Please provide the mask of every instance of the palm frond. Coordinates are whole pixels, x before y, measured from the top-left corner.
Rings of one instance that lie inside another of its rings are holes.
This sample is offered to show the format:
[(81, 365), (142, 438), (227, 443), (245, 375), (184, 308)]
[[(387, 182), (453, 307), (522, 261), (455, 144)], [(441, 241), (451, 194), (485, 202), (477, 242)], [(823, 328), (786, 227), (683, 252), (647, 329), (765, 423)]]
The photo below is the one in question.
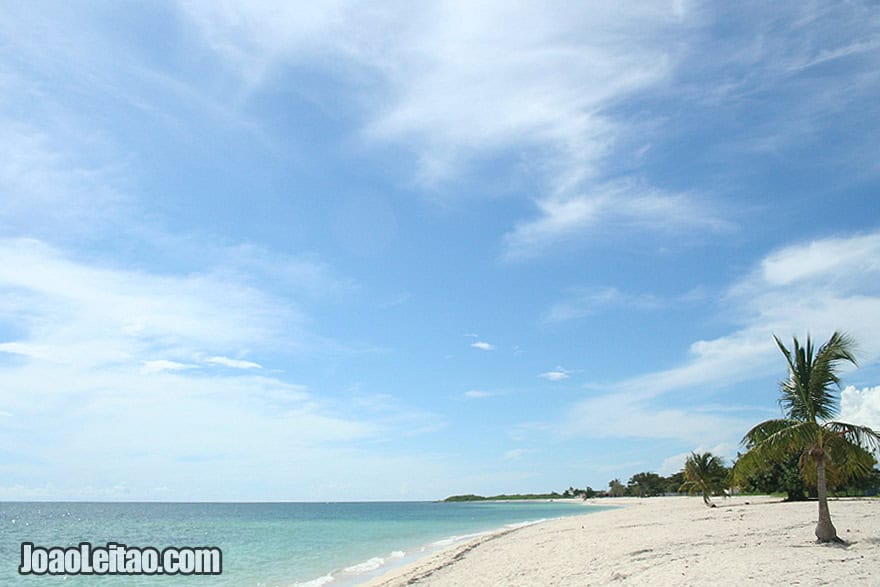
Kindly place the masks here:
[(755, 426), (747, 433), (742, 442), (748, 449), (746, 453), (740, 456), (734, 466), (733, 478), (735, 483), (741, 483), (758, 470), (766, 463), (783, 461), (793, 453), (804, 453), (818, 442), (820, 433), (820, 426), (812, 422), (803, 422), (792, 419), (776, 419), (763, 422)]
[(789, 373), (788, 379), (779, 382), (781, 396), (779, 400), (780, 405), (789, 417), (802, 421), (812, 420), (812, 416), (807, 407), (806, 395), (800, 383), (803, 379), (798, 366), (802, 364), (798, 359), (801, 353), (801, 348), (796, 338), (794, 338), (794, 354), (787, 348), (778, 337), (774, 335), (774, 339), (787, 362)]
[(748, 450), (756, 445), (761, 443), (770, 436), (782, 430), (790, 427), (801, 422), (794, 419), (784, 418), (782, 419), (775, 419), (767, 420), (756, 425), (746, 433), (740, 443)]
[(837, 373), (841, 362), (857, 363), (854, 354), (855, 342), (849, 335), (835, 331), (827, 342), (815, 350), (812, 340), (808, 335), (804, 346), (794, 336), (792, 350), (788, 349), (777, 336), (773, 336), (789, 367), (789, 378), (780, 382), (780, 405), (789, 417), (804, 421), (830, 420), (839, 412), (838, 398), (835, 392), (841, 383)]
[(750, 451), (756, 451), (770, 459), (774, 459), (784, 454), (817, 443), (820, 429), (818, 424), (788, 418), (768, 420), (760, 423), (747, 432), (742, 441), (743, 445)]
[(829, 361), (835, 369), (838, 363), (845, 361), (857, 365), (857, 361), (855, 354), (857, 348), (857, 344), (854, 338), (848, 334), (840, 331), (835, 331), (827, 342), (820, 347), (816, 355), (822, 362)]
[(880, 434), (869, 427), (836, 421), (825, 422), (825, 428), (845, 440), (849, 443), (866, 449), (870, 451), (880, 452)]
[(732, 485), (736, 485), (743, 486), (751, 478), (765, 470), (768, 463), (777, 462), (784, 462), (793, 454), (805, 452), (804, 449), (793, 448), (789, 451), (784, 453), (779, 452), (772, 455), (772, 459), (764, 452), (760, 450), (750, 450), (743, 454), (739, 455), (732, 468)]
[[(832, 434), (825, 439), (824, 448), (826, 476), (829, 487), (840, 487), (855, 479), (862, 478), (870, 474), (877, 462), (872, 453), (860, 446), (851, 443), (844, 437)], [(804, 480), (808, 485), (816, 486), (816, 469), (815, 460), (811, 458), (804, 458), (801, 464), (801, 468)]]
[(847, 334), (835, 331), (828, 341), (820, 347), (812, 361), (812, 365), (808, 389), (808, 395), (815, 407), (815, 412), (818, 417), (824, 420), (829, 420), (839, 413), (838, 395), (834, 392), (840, 387), (840, 380), (837, 374), (841, 362), (849, 362), (858, 365), (854, 355), (855, 345), (854, 339)]

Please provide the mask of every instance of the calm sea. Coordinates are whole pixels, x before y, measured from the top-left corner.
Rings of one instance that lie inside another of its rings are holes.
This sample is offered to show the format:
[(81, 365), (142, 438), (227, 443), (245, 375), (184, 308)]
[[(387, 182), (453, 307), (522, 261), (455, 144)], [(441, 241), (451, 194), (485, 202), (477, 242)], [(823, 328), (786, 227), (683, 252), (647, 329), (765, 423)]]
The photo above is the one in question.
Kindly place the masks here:
[[(0, 502), (0, 585), (102, 586), (107, 585), (174, 585), (284, 587), (303, 584), (336, 587), (353, 585), (471, 535), (516, 524), (591, 512), (607, 508), (556, 502), (481, 502), (459, 503), (408, 502), (332, 503), (52, 503)], [(223, 571), (221, 576), (165, 576), (143, 577), (73, 576), (65, 577), (17, 575), (24, 540), (40, 546), (74, 546), (83, 541), (102, 546), (112, 542), (135, 546), (217, 546), (223, 550)]]

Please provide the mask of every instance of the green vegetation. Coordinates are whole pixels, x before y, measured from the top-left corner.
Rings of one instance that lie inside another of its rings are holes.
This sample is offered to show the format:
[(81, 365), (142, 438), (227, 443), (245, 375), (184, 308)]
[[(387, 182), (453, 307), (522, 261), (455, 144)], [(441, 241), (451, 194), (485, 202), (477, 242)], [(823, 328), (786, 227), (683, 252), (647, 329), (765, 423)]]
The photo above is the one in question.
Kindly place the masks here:
[(622, 484), (619, 479), (614, 479), (609, 482), (609, 488), (607, 492), (607, 496), (614, 497), (622, 497), (627, 495), (627, 487)]
[(809, 488), (800, 469), (800, 455), (793, 451), (783, 459), (776, 461), (753, 462), (747, 472), (744, 463), (736, 468), (735, 478), (739, 487), (746, 493), (761, 493), (785, 497), (786, 501), (802, 501), (808, 498)]
[(643, 472), (635, 475), (630, 479), (627, 485), (627, 494), (632, 496), (645, 497), (659, 496), (665, 493), (667, 488), (666, 479), (655, 473), (649, 472)]
[(776, 337), (776, 343), (788, 363), (789, 378), (780, 382), (780, 402), (786, 417), (762, 422), (747, 432), (742, 441), (747, 450), (736, 463), (734, 479), (739, 483), (752, 478), (768, 463), (780, 463), (785, 467), (796, 455), (802, 476), (815, 481), (819, 514), (815, 533), (819, 542), (840, 542), (830, 516), (827, 499), (828, 485), (870, 476), (875, 460), (863, 447), (880, 448), (880, 435), (870, 428), (832, 420), (839, 412), (838, 390), (840, 382), (836, 372), (842, 362), (856, 364), (853, 339), (836, 331), (827, 342), (815, 350), (809, 335), (803, 348), (795, 337), (791, 351)]
[(482, 501), (501, 501), (524, 500), (537, 500), (558, 499), (572, 496), (565, 496), (556, 492), (546, 494), (504, 494), (492, 496), (483, 496), (471, 494), (459, 495), (451, 496), (444, 499), (443, 502), (459, 502)]
[[(608, 490), (596, 490), (588, 486), (582, 489), (570, 487), (562, 492), (534, 494), (507, 494), (488, 496), (470, 494), (450, 496), (442, 501), (447, 502), (537, 500), (576, 498), (584, 499), (624, 497), (650, 497), (664, 495), (676, 495), (692, 488), (687, 478), (687, 467), (667, 477), (651, 472), (636, 473), (624, 484), (618, 479), (610, 480)], [(815, 497), (815, 488), (810, 489), (804, 481), (795, 456), (794, 462), (790, 460), (782, 463), (765, 462), (760, 465), (752, 477), (740, 483), (741, 492), (748, 494), (777, 495), (783, 498), (794, 493), (796, 499), (806, 499), (806, 492)], [(710, 496), (724, 495), (731, 484), (734, 469), (724, 466), (722, 458), (704, 452), (701, 457), (715, 463), (698, 467), (698, 471), (707, 471), (704, 502)], [(849, 479), (845, 484), (827, 486), (834, 495), (868, 496), (880, 494), (880, 470), (874, 469), (863, 475)], [(698, 482), (692, 491), (703, 493), (704, 487)]]

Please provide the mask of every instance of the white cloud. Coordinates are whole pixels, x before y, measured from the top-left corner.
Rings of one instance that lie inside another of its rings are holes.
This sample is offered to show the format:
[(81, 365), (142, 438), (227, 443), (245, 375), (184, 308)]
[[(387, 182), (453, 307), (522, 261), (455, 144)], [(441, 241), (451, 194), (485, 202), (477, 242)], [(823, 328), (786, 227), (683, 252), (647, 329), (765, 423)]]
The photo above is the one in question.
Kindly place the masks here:
[(495, 350), (496, 347), (494, 345), (484, 341), (478, 341), (471, 344), (471, 347), (485, 351), (490, 351)]
[[(655, 35), (669, 28), (674, 19), (662, 9), (635, 4), (624, 7), (603, 5), (548, 8), (503, 2), (447, 2), (426, 6), (420, 15), (409, 14), (392, 41), (382, 43), (375, 49), (360, 46), (355, 53), (360, 60), (378, 68), (384, 76), (390, 97), (368, 125), (370, 135), (413, 146), (420, 154), (421, 174), (426, 181), (441, 180), (474, 159), (495, 156), (511, 149), (550, 149), (555, 156), (540, 161), (556, 189), (566, 189), (594, 172), (595, 162), (604, 155), (618, 130), (613, 122), (600, 112), (603, 105), (662, 80), (669, 71), (669, 54)], [(627, 38), (626, 50), (620, 51), (622, 38)]]
[[(702, 340), (692, 343), (689, 348), (688, 358), (682, 365), (668, 369), (634, 377), (621, 382), (616, 386), (622, 389), (655, 395), (662, 393), (700, 386), (729, 384), (746, 380), (778, 370), (778, 357), (774, 354), (775, 348), (772, 338), (772, 326), (768, 324), (755, 326), (746, 330), (737, 331), (729, 335), (706, 341)], [(749, 364), (749, 370), (742, 369), (743, 364)]]
[(237, 369), (259, 369), (263, 367), (259, 364), (254, 362), (236, 359), (220, 356), (212, 356), (204, 359), (203, 362), (215, 365), (219, 365)]
[(96, 365), (153, 360), (149, 355), (163, 354), (170, 360), (185, 358), (206, 350), (238, 351), (245, 347), (267, 347), (274, 344), (283, 345), (284, 328), (297, 333), (300, 316), (288, 301), (283, 303), (248, 285), (231, 280), (228, 275), (198, 274), (175, 276), (114, 269), (75, 261), (39, 241), (22, 239), (0, 241), (0, 289), (6, 302), (0, 314), (23, 323), (29, 331), (25, 338), (7, 343), (6, 351), (54, 356), (56, 360)]
[(464, 392), (463, 397), (470, 399), (479, 399), (501, 395), (502, 395), (502, 392), (489, 391), (479, 390), (471, 390)]
[(876, 432), (880, 433), (880, 386), (858, 389), (853, 386), (848, 386), (841, 391), (841, 399), (839, 420), (872, 428)]
[(737, 441), (736, 435), (747, 428), (751, 421), (722, 411), (716, 411), (692, 405), (687, 407), (664, 407), (651, 402), (647, 397), (624, 393), (615, 393), (593, 397), (579, 402), (570, 407), (557, 430), (564, 437), (665, 439), (674, 439), (696, 445), (705, 444), (716, 444), (718, 440)]
[[(445, 1), (390, 6), (334, 1), (306, 8), (269, 2), (225, 3), (202, 1), (181, 2), (182, 9), (226, 66), (243, 80), (244, 93), (273, 82), (273, 71), (310, 65), (355, 87), (363, 137), (369, 149), (378, 142), (402, 147), (417, 158), (418, 179), (433, 186), (495, 159), (511, 160), (538, 186), (534, 217), (519, 222), (505, 237), (503, 256), (510, 261), (533, 258), (560, 244), (631, 233), (676, 235), (729, 230), (731, 213), (719, 209), (715, 195), (665, 189), (640, 179), (637, 166), (618, 162), (636, 160), (651, 145), (650, 127), (662, 125), (639, 100), (657, 98), (707, 107), (707, 114), (752, 104), (741, 96), (766, 96), (786, 109), (782, 117), (775, 106), (760, 109), (763, 117), (748, 125), (748, 131), (722, 139), (739, 150), (762, 149), (764, 144), (792, 145), (837, 118), (829, 114), (876, 95), (877, 78), (867, 65), (879, 46), (867, 7), (810, 4), (752, 9), (735, 14), (689, 3), (593, 2), (544, 5), (525, 3)], [(831, 61), (852, 67), (855, 56), (865, 63), (842, 84), (818, 74), (807, 79), (797, 72)], [(871, 150), (855, 140), (845, 156), (866, 168), (875, 165), (861, 154)], [(716, 35), (732, 19), (740, 35)], [(800, 99), (787, 99), (793, 87)], [(852, 33), (841, 41), (840, 29)]]
[[(611, 437), (669, 438), (710, 446), (723, 442), (738, 442), (740, 438), (726, 438), (732, 432), (741, 434), (754, 423), (729, 411), (710, 406), (699, 406), (692, 393), (697, 388), (705, 395), (731, 385), (770, 376), (779, 372), (781, 359), (772, 338), (774, 333), (784, 339), (794, 333), (802, 339), (806, 328), (816, 341), (824, 341), (835, 329), (850, 332), (859, 343), (859, 357), (862, 364), (872, 364), (880, 358), (880, 289), (876, 286), (880, 272), (876, 246), (880, 233), (824, 239), (788, 246), (767, 255), (754, 271), (730, 287), (725, 297), (725, 308), (739, 327), (728, 334), (692, 343), (686, 360), (679, 366), (630, 378), (611, 386), (609, 392), (572, 405), (558, 430), (563, 435)], [(847, 415), (874, 421), (875, 394), (869, 390), (849, 390), (842, 399)], [(663, 407), (687, 393), (686, 407)], [(814, 262), (818, 266), (808, 271), (799, 269)], [(833, 262), (839, 256), (840, 264)]]
[(761, 277), (769, 286), (783, 286), (812, 281), (842, 283), (847, 287), (861, 286), (865, 274), (880, 274), (880, 232), (857, 236), (821, 239), (806, 244), (786, 248), (770, 255), (761, 262)]
[(698, 229), (715, 231), (730, 230), (733, 226), (690, 195), (665, 193), (659, 189), (630, 182), (613, 184), (598, 184), (588, 193), (569, 194), (540, 198), (535, 202), (539, 212), (539, 218), (518, 224), (505, 238), (505, 259), (520, 260), (540, 255), (550, 247), (564, 242), (583, 241), (600, 234), (606, 239), (622, 231), (636, 230), (658, 233), (687, 233)]
[[(276, 299), (225, 272), (220, 278), (211, 273), (171, 275), (119, 269), (74, 259), (53, 248), (34, 240), (0, 240), (0, 321), (15, 328), (4, 330), (7, 340), (0, 342), (0, 414), (16, 414), (7, 426), (0, 427), (0, 442), (28, 467), (18, 467), (0, 494), (21, 499), (119, 498), (118, 487), (127, 487), (129, 499), (240, 499), (246, 495), (280, 499), (285, 496), (265, 487), (296, 488), (300, 498), (364, 495), (363, 486), (346, 493), (320, 491), (326, 481), (344, 476), (338, 471), (369, 470), (367, 463), (390, 474), (390, 463), (407, 461), (392, 455), (384, 459), (346, 446), (435, 431), (445, 423), (438, 416), (391, 404), (379, 410), (354, 409), (345, 398), (319, 398), (302, 385), (255, 374), (258, 362), (228, 358), (252, 353), (297, 354), (301, 347), (284, 341), (298, 334), (299, 314), (290, 310), (290, 301)], [(437, 470), (438, 464), (407, 462), (407, 470)], [(199, 363), (232, 366), (235, 370), (197, 368)], [(366, 493), (379, 497), (386, 495), (378, 483)], [(48, 486), (44, 479), (63, 480), (62, 485)], [(160, 495), (151, 492), (162, 486), (168, 489)], [(279, 470), (278, 461), (292, 465)]]
[(539, 376), (550, 381), (560, 381), (570, 378), (569, 371), (560, 366), (553, 370), (540, 374)]
[(667, 476), (677, 473), (683, 469), (686, 459), (692, 453), (686, 452), (676, 454), (664, 459), (657, 471), (660, 475)]
[[(803, 340), (807, 329), (815, 341), (825, 340), (835, 330), (848, 331), (859, 342), (859, 357), (862, 363), (868, 364), (880, 358), (880, 286), (880, 263), (876, 262), (880, 233), (876, 233), (815, 240), (808, 243), (787, 246), (766, 256), (755, 271), (730, 287), (724, 296), (725, 308), (740, 327), (728, 334), (713, 339), (696, 341), (690, 345), (688, 361), (677, 367), (636, 377), (621, 383), (619, 387), (655, 394), (692, 387), (739, 382), (778, 371), (779, 356), (772, 338), (774, 334), (785, 340), (794, 334)], [(750, 369), (741, 369), (746, 363)], [(839, 264), (832, 260), (839, 257)]]
[(149, 361), (143, 361), (141, 372), (146, 374), (157, 373), (164, 371), (178, 371), (192, 368), (195, 366), (167, 360), (153, 360)]
[(505, 452), (502, 457), (504, 461), (516, 461), (521, 460), (523, 456), (529, 452), (525, 449), (521, 448), (512, 449)]
[(315, 58), (328, 49), (326, 45), (332, 38), (344, 44), (347, 38), (341, 35), (353, 33), (346, 27), (352, 27), (363, 14), (344, 0), (333, 0), (316, 4), (261, 2), (215, 2), (200, 0), (182, 0), (179, 4), (184, 12), (197, 26), (210, 48), (217, 52), (242, 79), (248, 91), (264, 83), (276, 67), (284, 63)]
[[(0, 108), (0, 224), (6, 234), (51, 237), (66, 235), (88, 238), (93, 236), (92, 231), (109, 222), (124, 223), (122, 211), (131, 208), (132, 201), (111, 188), (118, 172), (105, 161), (97, 162), (91, 159), (96, 153), (107, 150), (107, 146), (92, 129), (83, 128), (59, 113), (53, 120), (55, 127), (44, 121), (44, 127), (5, 118)], [(6, 89), (28, 94), (22, 81)]]
[(691, 194), (671, 193), (634, 181), (609, 181), (601, 168), (611, 153), (636, 137), (633, 125), (610, 114), (621, 101), (664, 84), (674, 72), (680, 54), (667, 43), (670, 34), (687, 34), (691, 12), (680, 7), (631, 2), (573, 4), (550, 6), (495, 1), (475, 3), (455, 0), (421, 3), (418, 9), (401, 5), (394, 9), (343, 2), (324, 3), (306, 10), (261, 2), (242, 3), (182, 2), (184, 14), (196, 24), (207, 44), (240, 76), (247, 91), (272, 81), (271, 71), (288, 66), (335, 63), (325, 72), (357, 85), (362, 122), (362, 138), (371, 146), (376, 142), (402, 146), (418, 158), (418, 180), (432, 186), (467, 174), (471, 165), (513, 155), (523, 162), (521, 167), (542, 184), (542, 194), (535, 199), (539, 217), (519, 224), (505, 239), (507, 259), (529, 258), (564, 240), (580, 237), (608, 224), (653, 231), (712, 230), (728, 225)]

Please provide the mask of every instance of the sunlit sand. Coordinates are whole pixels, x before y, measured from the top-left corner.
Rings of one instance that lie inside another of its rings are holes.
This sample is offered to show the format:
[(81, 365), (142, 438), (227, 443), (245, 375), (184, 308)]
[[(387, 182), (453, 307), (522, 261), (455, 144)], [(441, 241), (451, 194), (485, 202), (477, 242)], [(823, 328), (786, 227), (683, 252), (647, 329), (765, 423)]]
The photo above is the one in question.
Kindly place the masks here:
[(626, 498), (595, 500), (599, 505), (620, 504), (622, 508), (504, 531), (447, 549), (368, 583), (372, 587), (394, 587), (406, 585), (455, 586), (490, 585), (520, 586), (649, 585), (816, 585), (821, 584), (880, 585), (880, 499), (846, 499), (830, 501), (833, 520), (846, 545), (817, 545), (813, 534), (817, 515), (817, 502), (784, 503), (774, 497), (715, 498), (718, 508), (706, 508), (699, 497)]

